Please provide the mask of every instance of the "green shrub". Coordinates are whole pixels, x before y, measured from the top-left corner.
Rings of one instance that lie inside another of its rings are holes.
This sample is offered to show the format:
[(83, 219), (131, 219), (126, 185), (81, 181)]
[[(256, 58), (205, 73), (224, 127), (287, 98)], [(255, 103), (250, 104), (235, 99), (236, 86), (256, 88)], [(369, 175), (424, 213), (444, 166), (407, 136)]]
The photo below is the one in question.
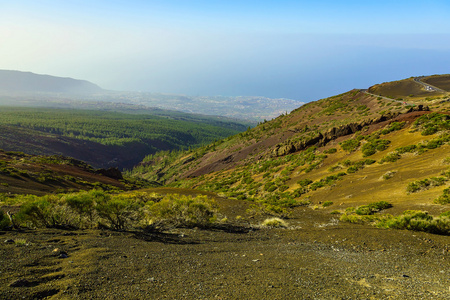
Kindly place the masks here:
[(395, 149), (398, 154), (411, 153), (416, 151), (417, 150), (417, 146), (415, 145), (407, 145), (409, 146), (400, 147)]
[(375, 163), (377, 161), (373, 159), (366, 159), (363, 161), (365, 165), (371, 165)]
[(443, 190), (443, 194), (436, 199), (435, 198), (434, 203), (438, 204), (447, 205), (445, 204), (450, 204), (450, 188), (448, 188)]
[(384, 157), (378, 162), (381, 164), (387, 162), (394, 162), (401, 158), (401, 156), (400, 154), (396, 152), (392, 152)]
[(70, 214), (70, 212), (65, 205), (59, 202), (59, 197), (52, 195), (48, 195), (41, 197), (31, 195), (21, 198), (24, 203), (21, 207), (17, 217), (20, 223), (24, 222), (29, 223), (35, 227), (62, 227), (70, 225), (71, 221), (73, 218)]
[(351, 139), (344, 141), (340, 143), (341, 148), (346, 151), (351, 152), (356, 150), (360, 145), (360, 140), (358, 139)]
[(303, 179), (301, 180), (300, 180), (297, 182), (300, 186), (305, 187), (306, 187), (310, 184), (314, 182), (310, 179)]
[(279, 218), (274, 217), (276, 218), (272, 218), (266, 219), (262, 222), (261, 227), (272, 228), (284, 228), (288, 227), (288, 223), (284, 220)]
[(278, 188), (275, 183), (270, 181), (271, 182), (267, 182), (264, 186), (264, 190), (268, 192), (272, 192), (276, 190)]
[(310, 185), (310, 189), (314, 191), (317, 190), (317, 189), (325, 186), (325, 182), (321, 181), (316, 181), (318, 182), (315, 182)]
[(323, 207), (327, 207), (333, 205), (333, 202), (331, 201), (325, 201), (322, 205)]
[(290, 188), (288, 187), (290, 186), (284, 185), (282, 185), (278, 188), (280, 192), (284, 192), (285, 191)]
[(204, 196), (191, 197), (183, 195), (172, 194), (164, 197), (164, 199), (147, 207), (149, 214), (149, 224), (158, 224), (158, 226), (189, 227), (209, 227), (215, 222), (217, 218), (216, 214), (217, 210), (217, 206), (214, 200)]
[(406, 122), (394, 122), (390, 124), (389, 124), (387, 128), (386, 128), (381, 131), (382, 134), (387, 134), (391, 132), (400, 130), (401, 129), (405, 126)]
[(370, 156), (374, 154), (378, 151), (382, 151), (387, 149), (388, 145), (390, 142), (389, 140), (377, 139), (375, 139), (363, 145), (361, 150), (363, 154), (363, 156)]
[(350, 166), (347, 170), (348, 173), (354, 173), (363, 168), (356, 166)]
[(409, 193), (414, 193), (423, 190), (429, 189), (430, 187), (441, 186), (445, 184), (449, 179), (445, 177), (433, 177), (431, 178), (426, 178), (422, 180), (411, 182), (407, 185), (406, 190)]
[(380, 201), (378, 202), (372, 203), (358, 207), (355, 211), (356, 214), (361, 215), (371, 215), (382, 210), (387, 209), (392, 207), (392, 204), (389, 203), (385, 201)]
[(83, 227), (82, 223), (85, 216), (88, 220), (87, 228), (93, 226), (93, 222), (95, 211), (95, 205), (94, 198), (91, 192), (80, 192), (80, 193), (68, 195), (65, 198), (67, 205), (79, 215), (78, 222), (79, 222), (78, 226)]
[(332, 154), (337, 152), (337, 149), (335, 148), (331, 148), (326, 150), (323, 152), (327, 154)]
[(438, 216), (441, 217), (450, 217), (450, 211), (448, 211), (446, 212), (442, 213)]
[(450, 130), (450, 116), (448, 115), (437, 113), (427, 114), (422, 116), (416, 120), (413, 124), (416, 128), (422, 128), (422, 135), (429, 135), (434, 134), (442, 130)]
[(107, 221), (109, 227), (115, 230), (123, 230), (129, 227), (132, 221), (137, 221), (137, 214), (139, 206), (133, 201), (125, 195), (118, 195), (110, 196), (106, 195), (106, 197), (96, 199), (97, 204), (95, 208), (99, 216)]
[(423, 231), (438, 234), (443, 234), (447, 235), (450, 234), (450, 219), (447, 215), (441, 216), (435, 218), (431, 216), (426, 212), (420, 211), (410, 210), (405, 212), (400, 216), (394, 217), (380, 221), (378, 224), (379, 227), (386, 228), (404, 229), (418, 231)]
[(10, 226), (10, 221), (7, 215), (1, 210), (0, 211), (0, 230), (4, 230)]

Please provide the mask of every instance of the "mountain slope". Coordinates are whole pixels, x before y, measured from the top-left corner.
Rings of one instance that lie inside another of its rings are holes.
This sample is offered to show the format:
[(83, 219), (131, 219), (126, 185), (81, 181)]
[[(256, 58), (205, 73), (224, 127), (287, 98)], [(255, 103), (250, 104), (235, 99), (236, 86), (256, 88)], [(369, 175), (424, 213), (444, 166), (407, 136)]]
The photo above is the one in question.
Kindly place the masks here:
[(38, 92), (49, 93), (68, 93), (79, 94), (96, 93), (104, 91), (100, 87), (90, 82), (83, 80), (78, 80), (70, 78), (65, 78), (46, 75), (42, 75), (29, 72), (14, 71), (8, 70), (0, 70), (0, 93), (34, 93)]
[(60, 192), (70, 192), (95, 188), (102, 188), (106, 190), (123, 190), (127, 188), (127, 181), (123, 179), (119, 171), (114, 169), (106, 170), (102, 169), (96, 170), (86, 163), (74, 159), (61, 156), (44, 156), (28, 155), (21, 152), (4, 151), (0, 149), (0, 198), (15, 194), (29, 194), (42, 195)]
[(212, 117), (175, 112), (156, 110), (144, 110), (138, 113), (128, 113), (82, 110), (31, 108), (20, 108), (2, 107), (0, 111), (0, 147), (6, 150), (21, 151), (30, 154), (58, 154), (72, 157), (83, 160), (96, 167), (110, 167), (131, 168), (149, 154), (164, 150), (173, 150), (197, 146), (237, 133), (246, 129), (248, 124), (237, 122), (224, 118)]
[[(134, 175), (165, 182), (172, 186), (193, 188), (216, 192), (261, 204), (285, 207), (307, 204), (314, 206), (331, 201), (330, 211), (382, 200), (394, 203), (394, 211), (417, 208), (439, 213), (445, 210), (445, 206), (435, 204), (434, 200), (441, 195), (450, 182), (449, 164), (450, 118), (450, 103), (440, 96), (437, 100), (418, 97), (403, 102), (372, 94), (376, 91), (355, 90), (304, 105), (288, 115), (281, 116), (238, 135), (194, 151), (172, 156), (150, 156), (134, 169)], [(407, 190), (419, 182), (426, 182), (424, 186), (413, 192)], [(392, 82), (392, 86), (397, 86), (397, 82)]]

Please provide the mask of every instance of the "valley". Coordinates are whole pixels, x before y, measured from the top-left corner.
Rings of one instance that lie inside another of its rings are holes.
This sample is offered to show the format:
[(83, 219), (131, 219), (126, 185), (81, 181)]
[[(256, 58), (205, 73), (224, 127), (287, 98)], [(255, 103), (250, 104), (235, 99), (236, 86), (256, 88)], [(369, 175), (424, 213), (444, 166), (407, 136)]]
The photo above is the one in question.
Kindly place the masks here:
[[(202, 116), (171, 116), (78, 110), (11, 108), (2, 109), (2, 142), (16, 149), (0, 151), (0, 221), (1, 251), (0, 298), (53, 299), (116, 299), (120, 298), (155, 299), (449, 299), (450, 173), (450, 76), (435, 75), (382, 83), (305, 104), (272, 120), (262, 120), (255, 126)], [(155, 146), (151, 128), (159, 127), (159, 143), (172, 143), (172, 147), (138, 151), (133, 145)], [(131, 160), (127, 171), (105, 168), (114, 157)], [(84, 158), (70, 159), (55, 152), (63, 143), (76, 154), (86, 150)], [(120, 147), (124, 151), (110, 156), (111, 146)], [(90, 142), (98, 144), (97, 152), (89, 149)]]

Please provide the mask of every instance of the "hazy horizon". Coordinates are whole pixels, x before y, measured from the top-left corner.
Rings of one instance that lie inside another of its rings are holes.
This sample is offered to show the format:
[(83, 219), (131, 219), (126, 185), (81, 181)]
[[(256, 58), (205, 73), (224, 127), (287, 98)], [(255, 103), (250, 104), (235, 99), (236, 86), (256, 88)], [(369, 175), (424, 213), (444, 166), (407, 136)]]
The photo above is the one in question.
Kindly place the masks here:
[(382, 1), (367, 3), (359, 1), (272, 1), (162, 1), (38, 1), (27, 0), (0, 4), (0, 54), (2, 58), (0, 69), (24, 71), (87, 80), (109, 90), (139, 91), (200, 96), (262, 96), (274, 98), (287, 98), (303, 101), (312, 101), (356, 88), (366, 88), (373, 84), (415, 76), (449, 73), (450, 59), (450, 4), (445, 1)]

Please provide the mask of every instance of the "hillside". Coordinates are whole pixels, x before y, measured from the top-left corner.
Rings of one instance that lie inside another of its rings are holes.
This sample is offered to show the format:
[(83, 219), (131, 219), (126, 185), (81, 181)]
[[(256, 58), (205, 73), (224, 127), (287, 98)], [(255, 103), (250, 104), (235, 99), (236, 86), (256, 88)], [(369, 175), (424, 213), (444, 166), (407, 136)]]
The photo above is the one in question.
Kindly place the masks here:
[[(0, 152), (0, 233), (4, 241), (1, 246), (0, 298), (141, 299), (242, 299), (447, 299), (450, 280), (448, 275), (450, 223), (450, 103), (445, 96), (429, 98), (427, 94), (404, 101), (378, 95), (371, 90), (356, 90), (310, 103), (270, 121), (266, 121), (253, 128), (202, 147), (184, 151), (160, 152), (148, 156), (131, 172), (125, 172), (125, 180), (110, 179), (118, 172), (93, 169), (84, 163), (65, 157), (30, 156), (22, 153)], [(142, 179), (159, 181), (164, 187), (142, 188)], [(382, 84), (386, 90), (396, 90), (398, 82)]]
[(0, 94), (41, 93), (57, 93), (80, 94), (88, 94), (102, 92), (103, 90), (98, 86), (88, 81), (69, 78), (65, 78), (46, 75), (42, 75), (29, 72), (14, 71), (8, 70), (0, 70)]
[(195, 115), (178, 112), (157, 110), (129, 111), (128, 113), (94, 110), (2, 107), (0, 111), (0, 126), (2, 130), (0, 134), (0, 149), (12, 151), (20, 151), (31, 154), (50, 155), (54, 154), (59, 155), (70, 156), (100, 168), (114, 167), (125, 168), (131, 168), (149, 154), (159, 151), (183, 149), (208, 143), (245, 130), (248, 124), (223, 118)]
[[(445, 173), (449, 168), (449, 120), (450, 104), (444, 94), (430, 98), (425, 90), (420, 98), (418, 93), (406, 101), (392, 99), (374, 94), (381, 89), (395, 91), (396, 96), (406, 98), (411, 92), (407, 88), (413, 81), (408, 79), (401, 82), (386, 83), (366, 90), (355, 90), (339, 95), (306, 104), (291, 113), (260, 124), (255, 128), (197, 150), (170, 156), (149, 156), (133, 171), (135, 175), (165, 183), (175, 187), (194, 188), (218, 193), (262, 205), (281, 204), (286, 207), (300, 205), (319, 206), (328, 201), (333, 203), (326, 210), (344, 212), (346, 208), (383, 200), (392, 201), (397, 212), (409, 209), (423, 209), (437, 214), (446, 210), (446, 206), (437, 205), (432, 202), (440, 196), (450, 180)], [(422, 180), (428, 182), (427, 186), (413, 193), (408, 192), (408, 186)], [(442, 184), (431, 183), (430, 178), (442, 177), (445, 172)], [(166, 164), (159, 164), (163, 158)]]
[(102, 188), (106, 190), (124, 190), (131, 187), (128, 181), (124, 180), (120, 172), (116, 169), (95, 169), (86, 163), (70, 158), (56, 155), (52, 156), (42, 156), (30, 155), (20, 152), (6, 151), (0, 150), (0, 201), (4, 201), (7, 197), (16, 194), (26, 194), (43, 195), (55, 193), (72, 192), (82, 190), (88, 190), (94, 188)]

